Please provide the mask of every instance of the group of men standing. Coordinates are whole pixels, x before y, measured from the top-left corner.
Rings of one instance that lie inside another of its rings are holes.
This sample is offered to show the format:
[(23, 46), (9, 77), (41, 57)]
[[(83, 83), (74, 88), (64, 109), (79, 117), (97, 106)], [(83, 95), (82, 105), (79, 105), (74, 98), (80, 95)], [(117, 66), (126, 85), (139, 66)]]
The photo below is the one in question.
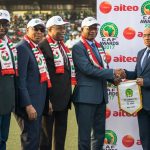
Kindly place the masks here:
[[(71, 108), (71, 100), (74, 103), (78, 128), (78, 150), (102, 150), (105, 132), (105, 115), (106, 105), (108, 101), (107, 90), (107, 80), (117, 85), (124, 77), (132, 78), (136, 78), (140, 75), (136, 72), (131, 72), (121, 69), (112, 69), (106, 68), (107, 65), (99, 53), (102, 51), (101, 45), (95, 41), (99, 24), (96, 19), (92, 17), (88, 17), (83, 20), (81, 26), (81, 38), (79, 42), (75, 44), (71, 52), (65, 45), (63, 41), (65, 33), (65, 25), (69, 23), (64, 21), (60, 16), (53, 16), (47, 21), (46, 26), (41, 19), (37, 18), (30, 20), (27, 25), (26, 34), (21, 41), (17, 44), (16, 49), (7, 34), (10, 24), (10, 16), (8, 11), (4, 10), (0, 10), (0, 92), (0, 150), (6, 150), (6, 142), (8, 137), (11, 111), (15, 108), (15, 116), (20, 127), (21, 131), (21, 145), (23, 150), (52, 150), (52, 141), (54, 137), (54, 150), (64, 150), (67, 127), (68, 108)], [(146, 77), (146, 83), (144, 83), (144, 78), (138, 78), (137, 83), (144, 89), (144, 84), (148, 87), (147, 83), (150, 78), (147, 74)], [(142, 137), (143, 141), (142, 142), (144, 150), (148, 150), (149, 145), (146, 141), (150, 139), (149, 137)], [(147, 113), (147, 118), (145, 120), (150, 119), (148, 106), (144, 113)], [(72, 85), (76, 85), (74, 91), (72, 96)], [(47, 34), (45, 37), (45, 31), (47, 27)], [(150, 43), (145, 46), (150, 47)], [(147, 127), (149, 123), (147, 120)]]

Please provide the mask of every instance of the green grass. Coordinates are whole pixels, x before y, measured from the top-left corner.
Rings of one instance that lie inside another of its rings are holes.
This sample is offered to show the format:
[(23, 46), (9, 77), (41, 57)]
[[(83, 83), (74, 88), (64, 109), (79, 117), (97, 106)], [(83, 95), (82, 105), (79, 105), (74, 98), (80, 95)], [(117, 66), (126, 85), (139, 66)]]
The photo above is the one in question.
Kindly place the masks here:
[[(77, 150), (77, 128), (75, 116), (74, 110), (73, 108), (70, 112), (69, 110), (68, 124), (68, 128), (67, 132), (66, 143), (65, 150)], [(7, 150), (21, 150), (20, 141), (20, 130), (16, 121), (12, 113), (11, 125), (10, 128), (9, 138), (7, 144)]]

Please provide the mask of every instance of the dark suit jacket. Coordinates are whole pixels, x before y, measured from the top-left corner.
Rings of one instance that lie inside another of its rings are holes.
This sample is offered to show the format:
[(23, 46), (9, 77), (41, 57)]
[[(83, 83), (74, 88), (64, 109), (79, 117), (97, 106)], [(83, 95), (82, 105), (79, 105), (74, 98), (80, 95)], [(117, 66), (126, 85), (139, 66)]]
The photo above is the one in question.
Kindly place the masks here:
[[(86, 103), (93, 104), (100, 104), (104, 99), (106, 103), (108, 102), (107, 87), (106, 83), (107, 79), (113, 80), (114, 76), (113, 73), (113, 69), (105, 69), (101, 70), (96, 67), (92, 64), (88, 55), (87, 51), (81, 41), (80, 41), (76, 44), (75, 44), (72, 51), (73, 55), (73, 59), (75, 66), (77, 80), (77, 84), (74, 90), (73, 95), (73, 101), (76, 102)], [(97, 57), (98, 61), (100, 58)]]
[[(16, 94), (15, 91), (16, 93), (15, 86), (16, 88), (15, 83), (15, 76), (13, 75), (6, 75), (2, 76), (1, 71), (1, 62), (0, 65), (0, 115), (6, 114), (10, 113), (13, 109), (15, 105), (15, 98)], [(12, 53), (10, 49), (10, 51), (11, 57), (12, 55)], [(12, 59), (14, 65), (14, 61), (13, 58)]]
[(54, 112), (55, 111), (60, 111), (65, 109), (69, 107), (67, 106), (70, 106), (71, 90), (71, 75), (70, 64), (68, 67), (65, 63), (65, 70), (64, 74), (56, 74), (55, 71), (54, 59), (53, 56), (52, 51), (47, 40), (45, 38), (39, 45), (39, 46), (43, 53), (46, 60), (47, 65), (50, 77), (52, 84), (52, 88), (50, 90), (50, 100), (52, 104)]
[[(14, 76), (12, 75), (8, 75), (2, 76), (1, 73), (0, 73), (0, 115), (2, 115), (7, 114), (11, 112), (15, 105), (15, 89)], [(0, 72), (1, 72), (1, 65), (0, 67)]]
[(44, 107), (46, 98), (47, 87), (47, 83), (46, 82), (42, 83), (40, 83), (40, 75), (37, 62), (33, 53), (28, 43), (24, 40), (23, 40), (15, 47), (17, 48), (18, 56), (18, 62), (19, 76), (17, 80), (18, 94), (18, 98), (16, 106), (16, 113), (22, 117), (26, 117), (25, 107), (28, 105), (32, 104), (35, 109), (36, 109), (38, 116), (41, 116), (43, 112)]
[(141, 60), (144, 53), (146, 49), (146, 48), (143, 49), (142, 50), (138, 52), (137, 59), (137, 61), (136, 66), (134, 71), (127, 71), (126, 69), (127, 79), (136, 79), (138, 77), (142, 77), (144, 80), (144, 86), (141, 87), (142, 92), (142, 96), (143, 108), (147, 110), (150, 110), (150, 99), (149, 101), (150, 97), (150, 57), (148, 58), (148, 62), (144, 70), (142, 72), (141, 65)]

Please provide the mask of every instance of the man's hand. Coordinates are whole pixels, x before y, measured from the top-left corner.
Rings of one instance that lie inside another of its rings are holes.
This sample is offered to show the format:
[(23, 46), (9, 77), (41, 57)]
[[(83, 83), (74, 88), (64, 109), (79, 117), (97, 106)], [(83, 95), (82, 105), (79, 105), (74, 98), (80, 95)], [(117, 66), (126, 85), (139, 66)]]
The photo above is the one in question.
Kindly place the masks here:
[(126, 78), (126, 74), (124, 69), (118, 68), (120, 69), (114, 69), (114, 72), (115, 78), (119, 78), (122, 79)]
[(144, 84), (143, 78), (138, 78), (136, 79), (137, 81), (136, 82), (139, 86), (143, 86)]
[(26, 105), (26, 109), (25, 107), (29, 120), (36, 120), (37, 118), (37, 113), (35, 109), (32, 105), (28, 105), (27, 107)]
[(48, 114), (51, 115), (53, 111), (52, 104), (49, 100), (49, 105)]
[(114, 85), (116, 86), (120, 84), (120, 82), (122, 82), (121, 78), (115, 78), (114, 81)]

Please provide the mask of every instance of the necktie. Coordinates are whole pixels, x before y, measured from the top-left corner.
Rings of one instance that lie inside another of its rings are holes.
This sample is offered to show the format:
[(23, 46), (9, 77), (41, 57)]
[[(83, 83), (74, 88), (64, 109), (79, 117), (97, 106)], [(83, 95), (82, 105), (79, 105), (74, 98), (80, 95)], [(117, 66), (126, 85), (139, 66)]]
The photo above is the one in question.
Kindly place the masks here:
[(59, 48), (64, 60), (64, 62), (68, 67), (68, 59), (60, 43), (58, 41)]
[(97, 57), (99, 62), (100, 62), (101, 65), (102, 63), (102, 59), (99, 53), (97, 48), (93, 42), (91, 45), (91, 46)]
[(144, 70), (146, 66), (149, 56), (150, 52), (150, 50), (148, 50), (143, 60), (142, 66), (142, 70)]

